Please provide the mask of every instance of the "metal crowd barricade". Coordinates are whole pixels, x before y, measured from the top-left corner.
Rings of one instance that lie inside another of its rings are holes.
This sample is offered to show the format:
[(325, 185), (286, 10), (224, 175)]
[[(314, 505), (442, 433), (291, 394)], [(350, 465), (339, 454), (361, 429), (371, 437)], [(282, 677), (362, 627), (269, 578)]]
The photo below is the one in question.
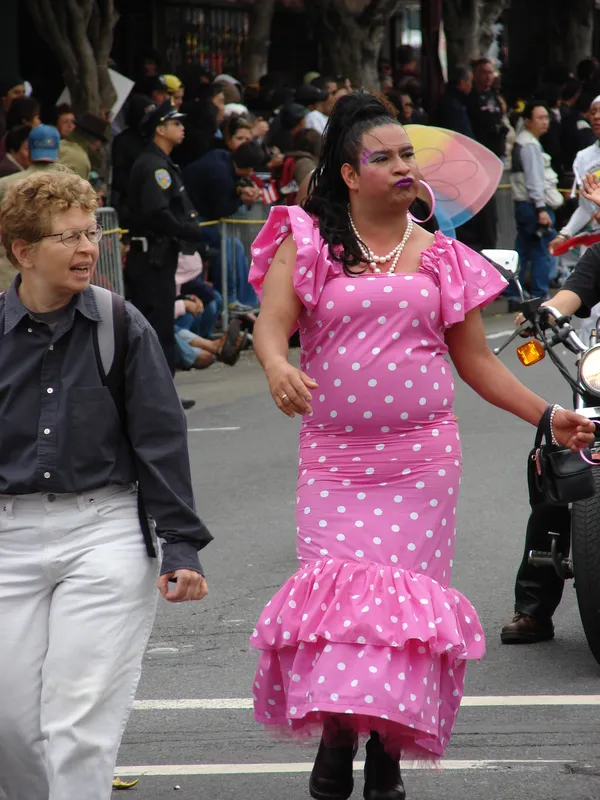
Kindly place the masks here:
[(124, 296), (124, 282), (120, 239), (121, 233), (118, 217), (114, 207), (104, 207), (97, 210), (97, 218), (99, 223), (103, 228), (103, 235), (99, 245), (99, 257), (92, 281), (94, 284)]
[(498, 188), (495, 195), (498, 220), (497, 237), (497, 248), (502, 249), (514, 249), (517, 231), (511, 186), (506, 172), (503, 177), (503, 181)]
[(237, 285), (237, 273), (240, 266), (236, 264), (236, 254), (235, 239), (240, 240), (248, 266), (252, 261), (251, 245), (268, 217), (271, 206), (257, 203), (250, 207), (243, 206), (241, 210), (227, 219), (221, 220), (220, 224), (221, 242), (221, 274), (223, 305), (222, 321), (225, 328), (229, 325), (228, 294), (228, 251), (231, 252), (234, 285)]

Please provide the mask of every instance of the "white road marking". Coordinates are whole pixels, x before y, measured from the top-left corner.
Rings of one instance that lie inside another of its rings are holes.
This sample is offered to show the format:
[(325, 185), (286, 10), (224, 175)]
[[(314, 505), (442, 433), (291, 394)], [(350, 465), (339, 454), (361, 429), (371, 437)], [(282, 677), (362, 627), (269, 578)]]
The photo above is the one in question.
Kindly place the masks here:
[(485, 335), (487, 340), (492, 340), (506, 337), (510, 337), (514, 332), (514, 328), (513, 330), (507, 330), (489, 334)]
[(188, 432), (210, 432), (214, 431), (219, 432), (238, 431), (242, 428), (238, 427), (215, 427), (213, 428), (188, 428)]
[[(231, 775), (298, 773), (309, 773), (313, 767), (313, 762), (298, 762), (294, 763), (199, 764), (132, 765), (118, 766), (115, 770), (115, 774), (121, 777), (136, 776)], [(493, 760), (442, 760), (440, 767), (414, 762), (402, 762), (402, 770), (431, 770), (435, 771), (462, 770), (493, 770), (518, 765), (529, 767), (566, 764), (566, 760)], [(362, 771), (365, 762), (354, 762), (354, 771)]]
[[(465, 696), (462, 701), (462, 707), (497, 707), (510, 706), (514, 707), (533, 706), (600, 706), (600, 695), (518, 695), (516, 696)], [(253, 708), (253, 702), (251, 698), (216, 698), (214, 699), (173, 699), (139, 700), (134, 702), (134, 710), (139, 711), (172, 710), (249, 710)]]
[(462, 706), (477, 707), (516, 706), (596, 706), (600, 705), (600, 695), (544, 695), (522, 696), (475, 696), (463, 697)]

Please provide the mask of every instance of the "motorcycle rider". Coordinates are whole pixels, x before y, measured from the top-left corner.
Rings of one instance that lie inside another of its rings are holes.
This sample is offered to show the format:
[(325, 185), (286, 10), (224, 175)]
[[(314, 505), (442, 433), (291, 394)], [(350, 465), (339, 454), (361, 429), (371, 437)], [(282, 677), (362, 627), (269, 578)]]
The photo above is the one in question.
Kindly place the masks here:
[[(553, 506), (543, 504), (533, 507), (528, 521), (523, 559), (518, 571), (515, 586), (515, 616), (501, 630), (501, 641), (506, 644), (520, 644), (544, 641), (554, 638), (553, 615), (561, 600), (565, 581), (560, 578), (553, 567), (537, 567), (529, 564), (528, 557), (530, 550), (548, 550), (548, 533), (551, 531), (560, 534), (558, 551), (568, 555), (570, 544), (570, 511), (568, 506)], [(600, 301), (600, 242), (587, 249), (562, 288), (554, 297), (542, 304), (551, 306), (565, 315), (573, 315), (585, 319), (589, 318), (592, 310)], [(600, 205), (600, 182), (597, 177), (588, 175), (584, 180), (583, 192), (587, 198)], [(519, 326), (525, 319), (519, 314), (516, 322)]]

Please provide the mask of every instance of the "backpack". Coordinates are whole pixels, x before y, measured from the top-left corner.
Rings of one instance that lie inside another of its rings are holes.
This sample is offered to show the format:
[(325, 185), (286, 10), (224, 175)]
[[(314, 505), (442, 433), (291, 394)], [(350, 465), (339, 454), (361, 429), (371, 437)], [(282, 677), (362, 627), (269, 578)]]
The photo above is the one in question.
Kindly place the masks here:
[(101, 319), (93, 328), (93, 342), (97, 365), (103, 385), (108, 387), (122, 422), (125, 422), (124, 389), (124, 383), (123, 379), (128, 346), (128, 336), (125, 305), (123, 297), (108, 290), (95, 285), (89, 285), (93, 292)]
[[(123, 297), (95, 285), (89, 285), (95, 298), (101, 320), (93, 326), (92, 337), (97, 366), (103, 384), (110, 392), (121, 422), (123, 433), (130, 446), (135, 464), (136, 457), (127, 432), (127, 417), (125, 401), (125, 365), (128, 349), (128, 331), (125, 302)], [(147, 552), (150, 557), (156, 557), (156, 552), (148, 518), (140, 492), (138, 490), (138, 514)]]

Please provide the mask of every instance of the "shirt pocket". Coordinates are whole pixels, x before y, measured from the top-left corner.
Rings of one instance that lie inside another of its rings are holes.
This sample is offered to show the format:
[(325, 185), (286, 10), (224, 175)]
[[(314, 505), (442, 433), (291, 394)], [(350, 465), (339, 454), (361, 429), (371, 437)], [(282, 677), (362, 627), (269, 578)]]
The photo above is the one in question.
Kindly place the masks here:
[(109, 390), (105, 387), (97, 387), (85, 388), (78, 387), (70, 389), (68, 397), (67, 420), (68, 439), (62, 445), (68, 449), (68, 462), (71, 466), (71, 474), (77, 478), (83, 478), (86, 485), (93, 476), (107, 481), (117, 461), (121, 449), (125, 443), (121, 422)]

